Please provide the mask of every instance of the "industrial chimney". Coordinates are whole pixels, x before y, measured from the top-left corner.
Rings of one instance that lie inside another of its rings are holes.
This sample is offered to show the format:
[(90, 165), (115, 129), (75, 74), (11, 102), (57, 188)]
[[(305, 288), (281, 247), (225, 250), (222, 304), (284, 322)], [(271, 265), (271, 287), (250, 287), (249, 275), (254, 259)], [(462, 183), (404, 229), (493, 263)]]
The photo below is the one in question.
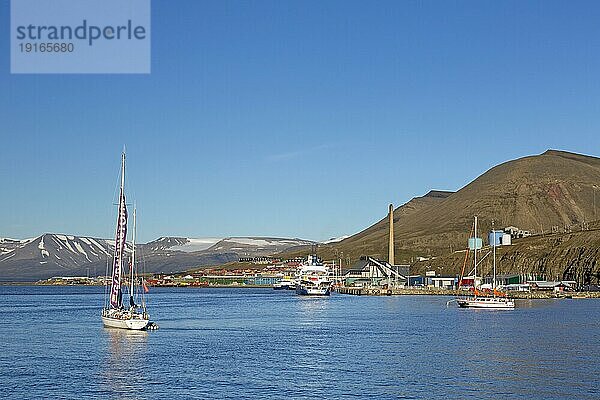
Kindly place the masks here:
[(395, 265), (394, 254), (394, 228), (393, 213), (394, 209), (393, 208), (393, 204), (389, 204), (389, 250), (388, 261), (390, 265)]

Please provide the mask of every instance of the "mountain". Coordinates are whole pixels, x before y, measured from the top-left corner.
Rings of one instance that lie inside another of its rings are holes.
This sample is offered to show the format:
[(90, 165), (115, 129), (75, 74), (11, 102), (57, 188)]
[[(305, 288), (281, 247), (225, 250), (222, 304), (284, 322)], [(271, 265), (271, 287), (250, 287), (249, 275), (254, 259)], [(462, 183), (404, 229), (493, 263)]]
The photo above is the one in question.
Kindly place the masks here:
[[(22, 240), (10, 239), (0, 239), (0, 281), (29, 281), (43, 279), (55, 276), (97, 276), (106, 274), (108, 261), (112, 257), (115, 240), (57, 234), (45, 234), (35, 238)], [(306, 246), (314, 242), (298, 239), (248, 237), (230, 238), (204, 238), (162, 237), (154, 241), (136, 246), (138, 258), (143, 264), (144, 272), (163, 272), (168, 273), (182, 271), (203, 266), (218, 265), (238, 260), (240, 256), (264, 256), (301, 246)], [(127, 245), (127, 252), (131, 252), (131, 246)]]
[[(395, 230), (397, 233), (400, 227), (397, 224), (409, 217), (434, 208), (450, 196), (454, 192), (437, 190), (432, 190), (423, 196), (414, 198), (394, 210), (394, 218)], [(364, 248), (364, 245), (370, 246), (371, 243), (382, 241), (387, 247), (387, 239), (389, 231), (388, 219), (387, 215), (370, 227), (342, 241), (340, 249), (350, 250), (350, 246), (358, 245), (357, 250)]]
[(46, 271), (52, 275), (67, 275), (72, 272), (80, 274), (81, 270), (77, 268), (82, 265), (88, 265), (94, 267), (105, 267), (107, 256), (112, 251), (109, 241), (102, 239), (77, 237), (58, 234), (45, 234), (35, 238), (22, 240), (17, 243), (13, 240), (0, 239), (0, 280), (34, 280), (42, 276), (46, 277)]
[[(480, 236), (490, 229), (493, 219), (498, 230), (511, 225), (533, 233), (533, 237), (515, 240), (515, 245), (502, 250), (506, 272), (541, 273), (551, 276), (600, 276), (599, 230), (600, 196), (596, 208), (596, 196), (600, 193), (600, 158), (554, 150), (549, 150), (542, 154), (509, 161), (492, 168), (456, 192), (432, 191), (397, 208), (394, 214), (396, 263), (412, 263), (417, 271), (435, 266), (445, 273), (456, 273), (459, 268), (452, 258), (456, 251), (465, 248), (474, 215), (479, 216)], [(56, 275), (105, 274), (107, 253), (112, 254), (112, 240), (46, 234), (37, 238), (22, 240), (0, 239), (0, 280), (33, 280)], [(148, 272), (174, 272), (205, 265), (215, 265), (236, 260), (241, 256), (258, 256), (282, 252), (286, 255), (306, 255), (314, 243), (297, 239), (251, 238), (211, 238), (199, 239), (164, 237), (138, 247)], [(342, 258), (348, 262), (365, 255), (387, 258), (388, 229), (387, 218), (383, 215), (381, 220), (357, 234), (339, 241), (335, 240), (319, 245), (318, 254), (325, 258)], [(420, 255), (431, 261), (413, 263)]]
[[(455, 193), (433, 191), (422, 197), (416, 198), (396, 209), (394, 214), (396, 263), (410, 263), (418, 256), (430, 257), (447, 255), (466, 247), (466, 242), (475, 214), (480, 218), (479, 235), (490, 230), (493, 219), (497, 229), (513, 226), (529, 231), (535, 235), (566, 234), (587, 228), (600, 215), (600, 176), (600, 158), (549, 149), (542, 154), (509, 161), (492, 168)], [(344, 258), (356, 259), (361, 255), (367, 254), (387, 259), (388, 228), (387, 217), (383, 217), (380, 221), (357, 234), (337, 243), (321, 246), (319, 250), (325, 257), (338, 255), (344, 252)], [(530, 269), (539, 268), (540, 261), (534, 255), (525, 257)], [(515, 259), (524, 260), (522, 256), (530, 250), (520, 247), (521, 255)], [(551, 265), (546, 266), (559, 276), (563, 273)], [(600, 231), (590, 230), (587, 235), (596, 238)], [(562, 262), (559, 256), (552, 258), (552, 263)], [(571, 241), (581, 246), (586, 246), (584, 241)], [(524, 243), (533, 239), (520, 239)], [(563, 248), (565, 253), (569, 253), (569, 248)], [(598, 195), (598, 205), (594, 204)], [(563, 262), (573, 262), (570, 258)]]
[[(373, 225), (358, 233), (349, 237), (344, 237), (339, 240), (335, 239), (322, 243), (319, 247), (319, 254), (326, 258), (337, 258), (343, 256), (344, 259), (356, 259), (362, 255), (371, 255), (377, 257), (387, 257), (388, 233), (389, 231), (387, 215)], [(394, 219), (396, 236), (399, 230), (398, 224), (405, 218), (432, 208), (440, 204), (455, 192), (438, 190), (432, 190), (423, 196), (414, 198), (394, 210)], [(397, 247), (397, 255), (402, 254), (408, 257), (412, 256), (416, 254), (412, 248), (403, 248), (399, 254), (398, 253), (399, 248)], [(297, 256), (303, 252), (292, 253)], [(308, 249), (304, 249), (305, 254)]]
[(336, 243), (341, 241), (350, 237), (350, 235), (345, 235), (338, 237), (333, 237), (321, 243), (323, 244), (327, 244)]
[(261, 237), (230, 237), (221, 240), (209, 248), (208, 251), (217, 252), (232, 252), (244, 257), (252, 257), (270, 255), (285, 251), (291, 251), (301, 247), (314, 245), (316, 242), (300, 239), (290, 239)]

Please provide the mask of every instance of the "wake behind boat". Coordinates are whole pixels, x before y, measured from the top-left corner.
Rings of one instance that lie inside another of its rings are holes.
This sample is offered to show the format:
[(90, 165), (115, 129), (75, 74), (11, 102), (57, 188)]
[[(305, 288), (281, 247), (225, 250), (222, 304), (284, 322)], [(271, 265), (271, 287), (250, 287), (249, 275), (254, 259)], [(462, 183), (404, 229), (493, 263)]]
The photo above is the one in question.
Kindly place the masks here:
[[(118, 215), (115, 242), (115, 250), (112, 269), (112, 279), (108, 301), (103, 308), (101, 317), (105, 327), (135, 330), (141, 330), (146, 329), (149, 325), (149, 316), (147, 312), (143, 294), (138, 288), (137, 293), (135, 282), (139, 280), (135, 272), (135, 217), (136, 213), (134, 208), (133, 247), (130, 268), (129, 286), (127, 289), (129, 296), (129, 306), (127, 309), (123, 304), (123, 279), (125, 254), (127, 231), (127, 219), (128, 217), (124, 190), (125, 168), (125, 152), (122, 156), (120, 193), (118, 209)], [(141, 298), (141, 305), (136, 303), (136, 297)], [(152, 328), (157, 325), (151, 323)]]
[(309, 295), (328, 296), (331, 292), (332, 283), (329, 268), (318, 259), (316, 255), (309, 255), (307, 262), (300, 265), (297, 272), (296, 293), (300, 295)]

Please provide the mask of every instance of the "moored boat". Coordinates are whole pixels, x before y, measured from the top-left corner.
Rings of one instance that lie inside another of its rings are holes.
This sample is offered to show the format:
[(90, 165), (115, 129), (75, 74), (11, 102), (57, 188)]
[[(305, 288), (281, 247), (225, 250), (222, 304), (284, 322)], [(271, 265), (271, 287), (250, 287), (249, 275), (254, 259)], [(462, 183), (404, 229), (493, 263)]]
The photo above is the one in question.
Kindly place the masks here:
[[(482, 248), (481, 239), (477, 237), (477, 218), (475, 216), (473, 230), (474, 236), (469, 239), (469, 250), (473, 250), (474, 255), (473, 295), (458, 297), (455, 300), (459, 308), (501, 309), (515, 309), (515, 303), (513, 299), (507, 297), (496, 289), (496, 243), (491, 243), (493, 250), (493, 272), (492, 295), (482, 295), (478, 290), (477, 267), (477, 250)], [(458, 287), (462, 286), (462, 275)], [(465, 265), (467, 259), (465, 256)], [(492, 225), (493, 228), (493, 220)]]
[(476, 296), (472, 296), (474, 297), (457, 298), (456, 301), (459, 307), (464, 308), (475, 308), (498, 309), (512, 309), (515, 307), (514, 300), (508, 298), (496, 297)]
[(331, 275), (328, 267), (319, 260), (316, 255), (309, 255), (307, 261), (299, 266), (297, 273), (296, 285), (295, 288), (298, 295), (308, 295), (327, 296), (331, 294), (332, 282)]
[(296, 286), (296, 281), (290, 278), (284, 278), (280, 280), (280, 281), (273, 284), (273, 289), (276, 290), (295, 290)]

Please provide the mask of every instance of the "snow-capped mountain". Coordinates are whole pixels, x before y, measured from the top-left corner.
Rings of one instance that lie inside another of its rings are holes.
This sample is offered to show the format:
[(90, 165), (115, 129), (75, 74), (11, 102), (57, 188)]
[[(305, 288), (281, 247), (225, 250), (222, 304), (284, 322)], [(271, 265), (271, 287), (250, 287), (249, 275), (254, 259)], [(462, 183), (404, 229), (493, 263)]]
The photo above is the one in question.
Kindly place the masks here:
[[(0, 281), (28, 281), (48, 278), (54, 276), (92, 276), (105, 275), (114, 250), (114, 240), (58, 234), (45, 234), (38, 237), (21, 240), (16, 239), (0, 238)], [(146, 272), (175, 272), (208, 265), (217, 265), (236, 260), (240, 257), (270, 255), (299, 246), (305, 246), (315, 243), (299, 239), (249, 237), (227, 238), (198, 238), (162, 237), (151, 242), (137, 246), (137, 252)], [(132, 246), (128, 245), (127, 252), (131, 251)]]
[(261, 256), (274, 254), (301, 246), (309, 246), (315, 244), (315, 242), (301, 239), (272, 238), (264, 237), (230, 237), (220, 240), (213, 245), (207, 250), (215, 252), (233, 252), (241, 256)]
[(322, 243), (322, 244), (326, 244), (337, 243), (342, 241), (350, 237), (350, 235), (343, 235), (343, 236), (332, 238), (323, 242)]
[(228, 252), (232, 252), (242, 256), (260, 256), (269, 255), (300, 246), (305, 246), (315, 244), (315, 242), (301, 239), (278, 238), (264, 237), (240, 237), (214, 238), (192, 238), (170, 237), (162, 237), (143, 246), (148, 250), (153, 252), (166, 250), (173, 251), (180, 251), (185, 253), (204, 252), (219, 253)]
[(162, 237), (144, 245), (151, 251), (165, 250), (189, 252), (203, 251), (208, 249), (222, 239), (220, 238), (193, 238), (171, 237)]
[(34, 239), (25, 239), (23, 240), (7, 238), (0, 238), (0, 257), (4, 254), (10, 253), (12, 251), (16, 248), (17, 248)]
[(112, 247), (110, 241), (104, 239), (56, 234), (45, 234), (38, 237), (24, 240), (0, 239), (0, 280), (31, 280), (49, 274), (50, 276), (74, 273), (81, 274), (82, 270), (77, 267), (86, 266), (83, 270), (85, 274), (87, 268), (91, 267), (98, 271), (103, 270), (100, 266), (105, 266), (108, 258), (112, 251)]

